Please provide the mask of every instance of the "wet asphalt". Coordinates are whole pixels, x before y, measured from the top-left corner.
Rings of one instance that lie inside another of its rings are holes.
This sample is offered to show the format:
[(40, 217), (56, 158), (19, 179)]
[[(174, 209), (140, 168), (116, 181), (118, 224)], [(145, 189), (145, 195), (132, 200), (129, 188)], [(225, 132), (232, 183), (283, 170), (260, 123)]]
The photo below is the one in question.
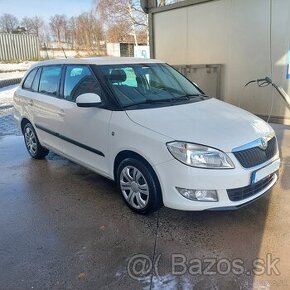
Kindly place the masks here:
[[(273, 189), (254, 203), (237, 211), (209, 212), (183, 212), (164, 208), (149, 216), (140, 216), (132, 212), (125, 206), (114, 183), (82, 167), (52, 153), (44, 160), (32, 160), (27, 154), (22, 137), (13, 126), (12, 119), (0, 119), (0, 174), (0, 289), (184, 289), (290, 289), (290, 126), (273, 125), (278, 137), (282, 161), (279, 181)], [(237, 271), (237, 262), (244, 269)]]

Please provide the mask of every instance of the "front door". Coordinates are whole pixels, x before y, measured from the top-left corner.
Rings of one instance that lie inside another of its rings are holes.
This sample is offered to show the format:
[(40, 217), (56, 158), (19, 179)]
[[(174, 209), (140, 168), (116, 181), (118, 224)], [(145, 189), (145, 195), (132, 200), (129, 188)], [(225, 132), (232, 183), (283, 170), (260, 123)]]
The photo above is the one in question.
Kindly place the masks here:
[(76, 106), (76, 98), (80, 95), (86, 93), (96, 93), (102, 97), (103, 93), (99, 83), (87, 65), (67, 65), (65, 71), (63, 89), (63, 114), (64, 118), (61, 135), (61, 140), (64, 149), (64, 153), (71, 159), (103, 174), (107, 175), (109, 170), (108, 161), (108, 154), (109, 124), (112, 113), (112, 111), (100, 108), (93, 107), (89, 108), (84, 108)]

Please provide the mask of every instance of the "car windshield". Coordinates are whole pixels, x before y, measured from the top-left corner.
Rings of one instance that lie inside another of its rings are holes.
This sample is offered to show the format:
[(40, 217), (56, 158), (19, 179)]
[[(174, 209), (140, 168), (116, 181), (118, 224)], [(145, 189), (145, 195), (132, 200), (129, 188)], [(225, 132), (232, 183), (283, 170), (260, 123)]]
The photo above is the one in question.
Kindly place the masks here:
[(107, 84), (114, 92), (120, 104), (124, 108), (135, 108), (139, 106), (165, 105), (169, 105), (186, 102), (201, 100), (202, 92), (181, 74), (167, 64), (153, 63), (147, 63), (145, 64), (103, 65), (98, 67)]

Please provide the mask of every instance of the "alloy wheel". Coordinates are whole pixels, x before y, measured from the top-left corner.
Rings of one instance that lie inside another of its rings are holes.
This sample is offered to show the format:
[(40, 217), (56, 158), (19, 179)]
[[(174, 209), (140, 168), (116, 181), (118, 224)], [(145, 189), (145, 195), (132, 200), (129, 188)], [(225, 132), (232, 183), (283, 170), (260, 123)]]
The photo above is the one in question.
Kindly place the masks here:
[(25, 138), (26, 145), (30, 154), (35, 155), (37, 151), (37, 140), (35, 134), (31, 128), (27, 127), (24, 134)]

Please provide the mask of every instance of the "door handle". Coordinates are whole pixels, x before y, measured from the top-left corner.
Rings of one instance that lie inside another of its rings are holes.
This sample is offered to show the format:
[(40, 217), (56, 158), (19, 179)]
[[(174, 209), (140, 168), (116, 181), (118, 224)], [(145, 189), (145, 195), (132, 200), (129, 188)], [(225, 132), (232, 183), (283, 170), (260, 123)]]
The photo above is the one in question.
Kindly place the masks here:
[(65, 115), (65, 113), (63, 109), (61, 109), (58, 113), (59, 116), (64, 117)]

